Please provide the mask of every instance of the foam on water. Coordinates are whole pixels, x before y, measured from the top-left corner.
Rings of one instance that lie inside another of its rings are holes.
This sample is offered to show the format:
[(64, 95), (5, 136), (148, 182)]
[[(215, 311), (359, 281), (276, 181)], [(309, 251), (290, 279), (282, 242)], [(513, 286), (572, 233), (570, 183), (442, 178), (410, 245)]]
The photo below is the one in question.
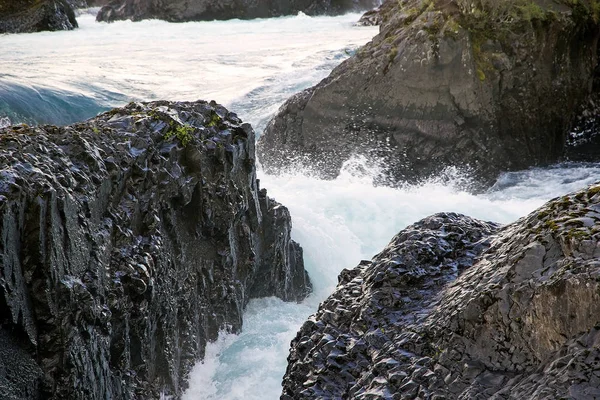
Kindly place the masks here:
[[(130, 101), (171, 100), (215, 100), (239, 112), (241, 117), (260, 129), (287, 97), (325, 77), (333, 67), (377, 33), (377, 27), (356, 27), (352, 25), (359, 17), (359, 13), (336, 17), (308, 17), (304, 15), (267, 19), (194, 22), (173, 24), (157, 20), (149, 20), (138, 22), (122, 21), (109, 24), (94, 22), (94, 14), (83, 12), (78, 18), (80, 28), (74, 31), (47, 32), (32, 34), (0, 35), (0, 114), (9, 115), (14, 121), (68, 123), (91, 117), (109, 107), (120, 106)], [(77, 100), (61, 104), (60, 98)]]
[(276, 299), (256, 300), (251, 302), (244, 318), (244, 330), (239, 336), (225, 335), (216, 343), (209, 345), (206, 360), (195, 367), (190, 380), (191, 387), (184, 396), (184, 400), (212, 400), (277, 399), (281, 393), (280, 383), (286, 367), (285, 359), (289, 343), (304, 320), (335, 287), (338, 273), (344, 268), (352, 268), (362, 259), (369, 259), (383, 248), (399, 230), (424, 217), (440, 211), (455, 211), (486, 220), (508, 223), (532, 211), (551, 198), (585, 186), (600, 179), (600, 165), (562, 165), (547, 169), (535, 169), (504, 175), (493, 189), (483, 195), (473, 195), (461, 190), (463, 179), (459, 174), (447, 182), (433, 182), (401, 189), (373, 186), (373, 177), (377, 174), (369, 164), (356, 169), (364, 161), (360, 159), (347, 163), (350, 167), (336, 180), (324, 181), (300, 172), (278, 176), (261, 175), (261, 184), (269, 189), (269, 194), (288, 207), (293, 218), (293, 238), (303, 245), (306, 265), (314, 285), (314, 293), (302, 304), (286, 304)]

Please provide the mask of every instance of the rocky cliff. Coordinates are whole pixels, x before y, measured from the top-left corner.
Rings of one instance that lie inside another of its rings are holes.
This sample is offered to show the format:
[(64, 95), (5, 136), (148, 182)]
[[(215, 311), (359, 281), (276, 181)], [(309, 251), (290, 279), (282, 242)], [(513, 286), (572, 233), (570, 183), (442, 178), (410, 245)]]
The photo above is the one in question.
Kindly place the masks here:
[(265, 195), (255, 176), (254, 132), (250, 126), (218, 104), (199, 101), (192, 103), (133, 103), (82, 123), (65, 127), (21, 125), (0, 129), (0, 391), (5, 399), (158, 399), (161, 392), (178, 396), (185, 386), (186, 375), (196, 360), (203, 356), (206, 343), (217, 338), (219, 330), (240, 331), (243, 311), (250, 298), (273, 295), (292, 302), (303, 299), (311, 287), (303, 265), (301, 248), (290, 239), (291, 222), (287, 209)]
[(0, 33), (16, 33), (46, 31), (67, 30), (71, 30), (78, 27), (73, 8), (70, 2), (66, 0), (0, 0)]
[(412, 181), (437, 174), (447, 166), (457, 166), (469, 171), (484, 185), (491, 182), (500, 172), (555, 162), (563, 156), (568, 132), (577, 111), (592, 90), (598, 57), (597, 48), (600, 31), (598, 5), (595, 0), (550, 2), (534, 0), (487, 1), (405, 0), (394, 1), (378, 36), (339, 66), (322, 82), (288, 100), (267, 127), (259, 142), (259, 158), (267, 170), (274, 171), (302, 160), (327, 176), (335, 176), (344, 160), (355, 152), (383, 160), (392, 185), (401, 180)]
[(340, 274), (338, 288), (302, 327), (292, 343), (282, 399), (338, 398), (343, 399), (560, 399), (591, 399), (600, 397), (600, 306), (600, 183), (583, 190), (551, 201), (530, 215), (504, 227), (454, 214), (437, 214), (402, 230), (378, 256)]
[(375, 7), (379, 4), (379, 0), (223, 0), (177, 0), (173, 1), (157, 0), (114, 0), (101, 9), (97, 16), (98, 21), (110, 21), (126, 19), (139, 20), (153, 18), (176, 22), (204, 20), (221, 20), (237, 18), (244, 19), (275, 17), (296, 14), (301, 11), (309, 15), (334, 15), (352, 11), (364, 10)]

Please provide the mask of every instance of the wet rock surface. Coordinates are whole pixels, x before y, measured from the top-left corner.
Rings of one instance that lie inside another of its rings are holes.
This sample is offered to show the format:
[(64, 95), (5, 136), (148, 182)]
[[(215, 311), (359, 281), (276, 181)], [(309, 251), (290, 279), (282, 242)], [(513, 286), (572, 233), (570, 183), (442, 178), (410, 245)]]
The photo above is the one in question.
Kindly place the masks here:
[(397, 0), (386, 0), (378, 7), (368, 11), (363, 14), (357, 23), (357, 25), (362, 26), (371, 26), (382, 25), (386, 23), (393, 17), (396, 5), (397, 5)]
[(46, 31), (71, 30), (78, 27), (72, 4), (66, 0), (0, 0), (0, 33), (20, 33)]
[(455, 214), (438, 214), (420, 221), (399, 233), (382, 253), (350, 270), (341, 272), (337, 289), (302, 327), (293, 341), (284, 382), (283, 399), (318, 398), (363, 399), (481, 399), (558, 398), (591, 399), (600, 397), (600, 307), (600, 188), (599, 183), (579, 192), (555, 199), (528, 216), (503, 228)]
[(300, 301), (311, 290), (299, 246), (290, 239), (291, 221), (287, 209), (268, 197), (255, 178), (254, 130), (220, 105), (201, 101), (190, 103), (132, 103), (85, 122), (65, 127), (21, 125), (0, 129), (0, 355), (11, 354), (0, 358), (0, 389), (11, 398), (36, 399), (157, 399), (161, 393), (180, 396), (190, 367), (204, 354), (206, 342), (216, 340), (219, 330), (240, 331), (244, 306), (252, 297), (277, 296), (285, 300)]
[(196, 0), (192, 1), (184, 0), (167, 1), (163, 0), (113, 0), (99, 11), (96, 20), (108, 22), (117, 20), (130, 19), (136, 21), (151, 18), (161, 19), (174, 22), (205, 20), (221, 20), (237, 18), (244, 19), (276, 17), (286, 15), (292, 15), (303, 12), (309, 15), (335, 15), (347, 12), (365, 10), (378, 6), (378, 0), (260, 0), (256, 1), (242, 0)]
[(600, 153), (600, 93), (594, 93), (583, 106), (575, 119), (573, 126), (569, 134), (568, 143), (565, 154), (566, 158), (571, 161), (593, 162), (597, 161)]
[(547, 2), (514, 0), (487, 4), (498, 4), (498, 9), (486, 9), (484, 3), (410, 0), (385, 2), (381, 8), (386, 13), (364, 17), (376, 23), (383, 19), (379, 35), (335, 69), (319, 84), (290, 98), (280, 109), (259, 140), (258, 150), (262, 165), (271, 173), (298, 164), (318, 166), (313, 170), (325, 177), (336, 177), (344, 161), (358, 153), (382, 161), (390, 186), (402, 181), (416, 182), (440, 174), (447, 166), (457, 167), (470, 173), (484, 188), (492, 183), (499, 173), (552, 163), (562, 159), (573, 119), (591, 91), (598, 59), (597, 47), (600, 31), (591, 3)]

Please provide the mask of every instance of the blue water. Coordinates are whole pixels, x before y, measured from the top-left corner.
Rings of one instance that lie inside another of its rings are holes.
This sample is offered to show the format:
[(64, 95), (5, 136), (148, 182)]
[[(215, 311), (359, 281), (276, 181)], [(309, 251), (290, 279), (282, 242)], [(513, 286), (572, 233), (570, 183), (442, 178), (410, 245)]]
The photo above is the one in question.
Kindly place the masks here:
[[(325, 77), (331, 69), (377, 33), (377, 28), (353, 27), (359, 15), (311, 18), (303, 15), (265, 20), (204, 22), (173, 24), (160, 21), (96, 23), (91, 13), (79, 16), (80, 29), (73, 31), (0, 36), (0, 125), (10, 122), (66, 124), (94, 116), (100, 111), (135, 100), (215, 100), (225, 105), (253, 124), (259, 133), (286, 98)], [(286, 303), (273, 298), (251, 301), (244, 316), (244, 331), (239, 335), (222, 335), (219, 341), (208, 346), (206, 359), (197, 365), (190, 377), (190, 387), (183, 398), (187, 400), (266, 400), (279, 398), (289, 343), (304, 320), (334, 288), (341, 269), (355, 266), (362, 259), (368, 259), (381, 250), (398, 230), (421, 218), (439, 211), (457, 211), (479, 218), (506, 223), (526, 214), (551, 198), (576, 189), (600, 179), (600, 164), (564, 164), (503, 175), (492, 189), (485, 194), (473, 195), (461, 190), (465, 177), (451, 170), (443, 180), (400, 189), (374, 187), (373, 178), (379, 170), (358, 157), (347, 163), (341, 176), (333, 181), (321, 181), (302, 171), (280, 176), (261, 175), (261, 186), (290, 209), (293, 219), (293, 237), (303, 246), (307, 268), (314, 283), (315, 292), (302, 304)]]

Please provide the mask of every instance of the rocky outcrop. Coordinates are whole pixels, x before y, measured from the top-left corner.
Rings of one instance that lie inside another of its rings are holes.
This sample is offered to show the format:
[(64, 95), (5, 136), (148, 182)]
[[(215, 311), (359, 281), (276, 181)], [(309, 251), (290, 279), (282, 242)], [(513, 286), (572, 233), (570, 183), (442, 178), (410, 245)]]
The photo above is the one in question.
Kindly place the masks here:
[(568, 132), (576, 112), (591, 91), (595, 68), (598, 62), (597, 47), (600, 32), (595, 2), (545, 2), (534, 0), (515, 0), (500, 2), (406, 0), (394, 3), (392, 17), (381, 27), (380, 34), (316, 86), (294, 96), (282, 106), (259, 140), (259, 158), (267, 171), (273, 172), (301, 161), (328, 176), (336, 176), (343, 162), (352, 154), (359, 153), (382, 160), (392, 186), (400, 180), (415, 181), (437, 174), (447, 166), (456, 166), (468, 171), (484, 185), (490, 183), (502, 172), (555, 162), (563, 156)]
[(72, 5), (66, 0), (0, 0), (0, 33), (16, 33), (63, 30), (72, 30), (78, 26)]
[(388, 22), (394, 15), (397, 4), (397, 0), (385, 0), (380, 6), (373, 9), (369, 10), (363, 14), (357, 23), (357, 25), (362, 26), (371, 26), (382, 25)]
[(483, 399), (558, 398), (591, 399), (600, 397), (600, 346), (600, 188), (599, 184), (579, 192), (555, 199), (528, 216), (498, 230), (496, 225), (453, 214), (438, 214), (420, 221), (399, 233), (381, 254), (341, 273), (337, 289), (305, 323), (292, 343), (282, 399), (325, 398), (358, 399)]
[(97, 20), (109, 22), (116, 20), (130, 19), (135, 21), (152, 18), (175, 22), (206, 20), (221, 20), (237, 18), (241, 19), (264, 18), (296, 14), (301, 11), (309, 15), (332, 15), (341, 14), (346, 12), (363, 10), (375, 7), (379, 4), (379, 0), (260, 0), (256, 1), (242, 0), (196, 0), (192, 1), (182, 0), (171, 1), (159, 0), (114, 0), (101, 9), (97, 16)]
[(19, 125), (0, 130), (0, 360), (0, 391), (10, 399), (157, 399), (161, 393), (178, 396), (185, 387), (186, 375), (194, 363), (203, 356), (206, 343), (217, 338), (219, 330), (240, 331), (244, 306), (253, 297), (274, 296), (293, 301), (302, 300), (310, 289), (300, 247), (290, 239), (291, 224), (288, 209), (266, 196), (255, 176), (254, 132), (250, 126), (218, 104), (199, 101), (192, 103), (133, 103), (82, 123), (64, 127)]

